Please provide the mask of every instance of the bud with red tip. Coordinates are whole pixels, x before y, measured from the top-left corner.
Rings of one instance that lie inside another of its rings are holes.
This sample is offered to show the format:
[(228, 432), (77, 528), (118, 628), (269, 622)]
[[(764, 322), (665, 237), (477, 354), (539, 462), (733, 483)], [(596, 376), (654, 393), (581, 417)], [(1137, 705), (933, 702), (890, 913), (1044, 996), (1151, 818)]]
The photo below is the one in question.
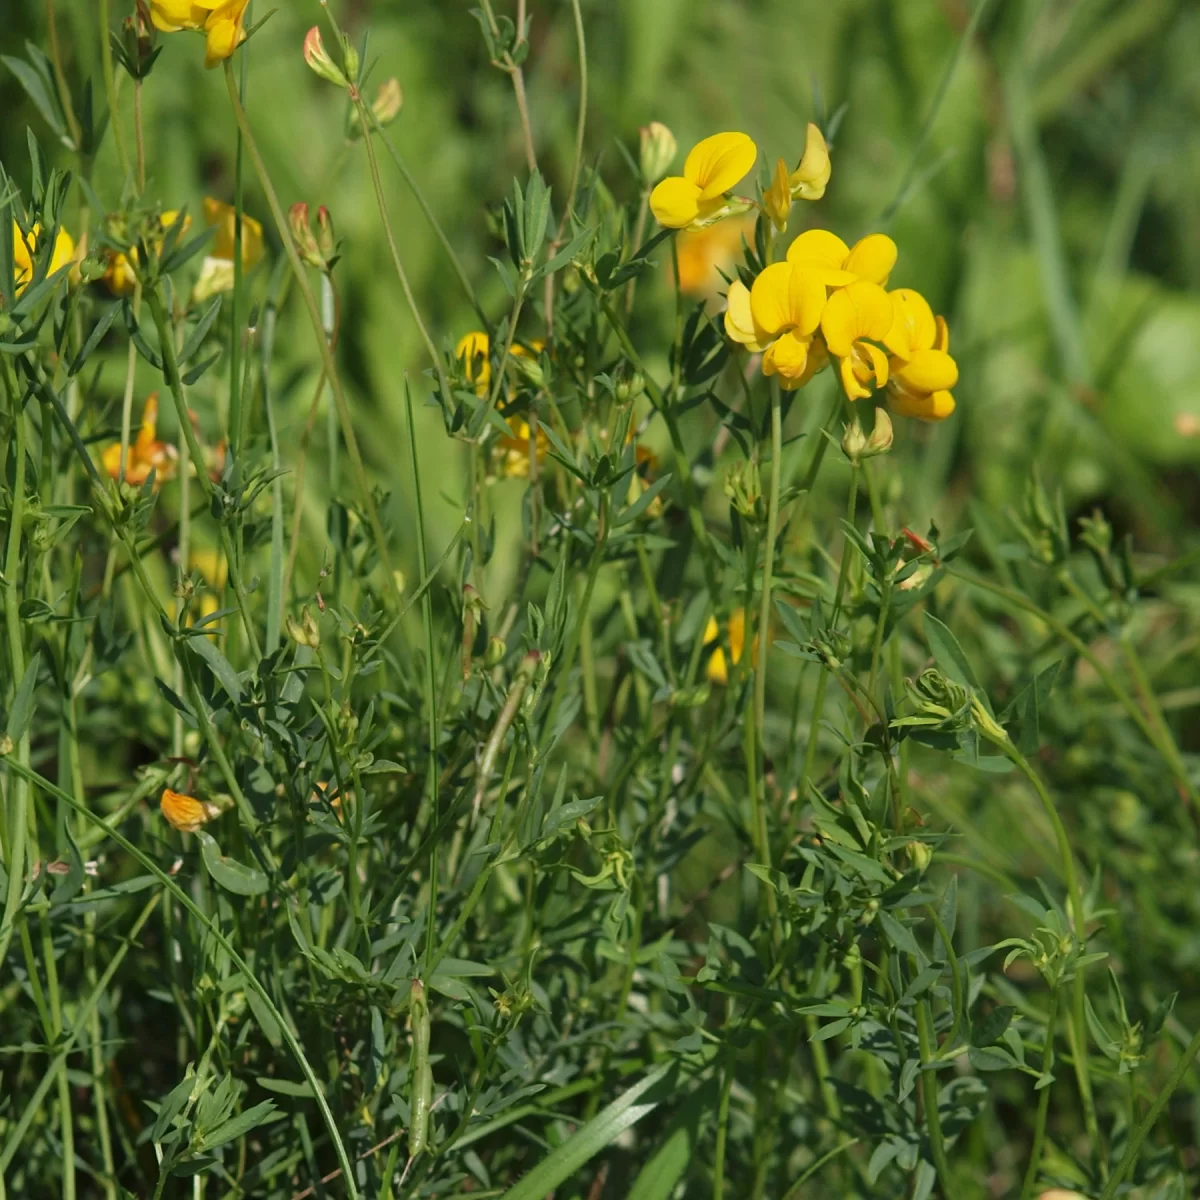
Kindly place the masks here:
[(318, 26), (313, 26), (305, 36), (303, 51), (305, 62), (317, 75), (338, 87), (348, 88), (349, 83), (345, 74), (333, 61), (324, 47), (323, 40)]

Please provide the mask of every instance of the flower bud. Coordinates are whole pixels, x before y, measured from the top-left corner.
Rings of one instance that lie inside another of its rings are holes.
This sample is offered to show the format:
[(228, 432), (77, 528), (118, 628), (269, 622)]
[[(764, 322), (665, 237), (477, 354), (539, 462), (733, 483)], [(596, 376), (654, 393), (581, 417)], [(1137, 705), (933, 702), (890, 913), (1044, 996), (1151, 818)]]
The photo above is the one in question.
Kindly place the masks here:
[(313, 26), (308, 32), (304, 40), (303, 51), (305, 62), (317, 75), (338, 87), (345, 88), (349, 86), (347, 78), (341, 69), (336, 66), (326, 50), (318, 26)]
[(778, 231), (786, 230), (792, 206), (792, 199), (789, 178), (785, 162), (781, 157), (778, 161), (772, 182), (763, 196), (763, 209)]
[(489, 639), (484, 657), (484, 663), (487, 668), (491, 669), (499, 665), (505, 657), (507, 652), (507, 647), (504, 639), (494, 634)]
[(357, 82), (360, 70), (360, 55), (348, 37), (343, 34), (343, 61), (346, 74), (351, 82)]
[(299, 621), (289, 615), (285, 622), (288, 634), (298, 645), (314, 649), (319, 648), (321, 639), (319, 628), (308, 607), (303, 606)]
[(337, 247), (334, 227), (330, 213), (326, 206), (322, 205), (317, 210), (317, 243), (324, 264), (327, 268), (336, 254)]
[(371, 106), (374, 117), (380, 126), (387, 126), (396, 119), (403, 105), (403, 94), (400, 84), (394, 76), (380, 84)]
[(841, 444), (844, 454), (852, 463), (857, 464), (864, 456), (867, 445), (867, 438), (856, 416), (853, 421), (845, 427)]
[(639, 164), (644, 183), (648, 186), (659, 182), (668, 172), (677, 152), (677, 141), (670, 129), (660, 122), (652, 122), (640, 129), (640, 143)]
[(865, 433), (856, 417), (845, 429), (842, 441), (842, 449), (851, 462), (856, 464), (863, 460), (888, 452), (893, 444), (894, 430), (890, 417), (883, 407), (876, 409), (874, 426), (869, 436)]
[(308, 204), (298, 201), (289, 208), (288, 221), (293, 241), (301, 259), (310, 266), (323, 268), (325, 263), (311, 229)]
[(913, 840), (905, 844), (905, 851), (911, 865), (922, 874), (926, 871), (930, 864), (933, 854), (932, 849), (924, 842)]

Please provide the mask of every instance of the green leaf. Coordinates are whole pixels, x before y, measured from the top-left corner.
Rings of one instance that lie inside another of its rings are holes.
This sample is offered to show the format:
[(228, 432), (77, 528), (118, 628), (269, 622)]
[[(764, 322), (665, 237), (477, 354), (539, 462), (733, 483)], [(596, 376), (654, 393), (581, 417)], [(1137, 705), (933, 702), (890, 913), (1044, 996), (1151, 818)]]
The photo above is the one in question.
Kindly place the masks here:
[(217, 1147), (240, 1138), (253, 1129), (274, 1120), (282, 1119), (285, 1114), (278, 1112), (274, 1101), (268, 1100), (259, 1103), (237, 1115), (203, 1136), (203, 1145), (209, 1149)]
[(932, 653), (944, 674), (953, 681), (982, 692), (982, 688), (966, 656), (954, 635), (946, 625), (927, 612), (924, 617), (924, 631)]
[(203, 861), (210, 875), (217, 884), (236, 895), (249, 896), (264, 894), (269, 888), (269, 880), (264, 873), (222, 855), (218, 844), (213, 837), (201, 830), (196, 836), (200, 839)]
[(311, 1087), (307, 1082), (303, 1082), (263, 1076), (257, 1076), (255, 1082), (263, 1089), (294, 1098), (311, 1099), (313, 1095)]
[(25, 734), (32, 719), (34, 707), (34, 695), (40, 664), (40, 651), (35, 653), (27, 665), (15, 693), (8, 720), (7, 734), (14, 742), (18, 742)]
[(187, 643), (190, 649), (202, 658), (222, 685), (236, 705), (241, 702), (241, 687), (237, 673), (224, 655), (216, 646), (211, 638), (204, 634), (187, 639)]
[(620, 1097), (583, 1125), (503, 1195), (502, 1200), (541, 1200), (567, 1180), (580, 1168), (663, 1102), (670, 1099), (678, 1087), (679, 1072), (675, 1063), (659, 1067), (623, 1093)]
[(640, 1171), (627, 1194), (627, 1200), (669, 1200), (680, 1180), (684, 1177), (695, 1154), (705, 1116), (715, 1110), (718, 1087), (717, 1079), (713, 1079), (695, 1090), (679, 1110), (668, 1127), (658, 1148)]

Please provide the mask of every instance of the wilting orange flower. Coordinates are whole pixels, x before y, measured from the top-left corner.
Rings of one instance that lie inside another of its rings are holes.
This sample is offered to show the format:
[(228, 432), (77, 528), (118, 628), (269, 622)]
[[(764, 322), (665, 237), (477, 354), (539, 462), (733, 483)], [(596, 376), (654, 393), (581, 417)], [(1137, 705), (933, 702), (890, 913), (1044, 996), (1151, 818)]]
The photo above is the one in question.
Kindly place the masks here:
[[(158, 409), (157, 393), (152, 393), (145, 402), (141, 427), (134, 442), (129, 445), (124, 475), (125, 481), (136, 487), (143, 485), (153, 469), (155, 473), (155, 488), (175, 476), (177, 453), (175, 447), (157, 439), (156, 428)], [(121, 475), (121, 443), (113, 443), (102, 452), (102, 464), (110, 477), (119, 482)]]
[(182, 832), (195, 833), (205, 824), (220, 814), (221, 810), (217, 805), (165, 788), (160, 799), (160, 809), (164, 817), (173, 828)]

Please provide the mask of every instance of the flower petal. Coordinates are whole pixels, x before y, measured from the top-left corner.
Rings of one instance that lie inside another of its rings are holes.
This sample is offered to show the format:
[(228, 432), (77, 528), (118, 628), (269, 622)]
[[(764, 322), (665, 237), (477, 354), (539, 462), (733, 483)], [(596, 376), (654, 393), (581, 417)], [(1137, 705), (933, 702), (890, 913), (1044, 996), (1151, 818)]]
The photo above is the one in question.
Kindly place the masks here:
[(948, 354), (939, 350), (929, 349), (915, 352), (907, 362), (900, 365), (895, 372), (896, 377), (904, 387), (916, 392), (929, 393), (952, 388), (958, 381), (958, 369), (954, 359)]
[(935, 320), (936, 333), (933, 344), (933, 348), (948, 353), (950, 340), (947, 322), (945, 321), (944, 317), (938, 316)]
[(726, 132), (713, 135), (696, 144), (688, 155), (684, 165), (684, 177), (696, 186), (704, 200), (709, 200), (728, 191), (743, 179), (753, 167), (757, 154), (757, 146), (746, 134), (738, 132)]
[(815, 202), (823, 196), (831, 174), (831, 165), (827, 145), (819, 128), (810, 121), (806, 131), (806, 146), (803, 157), (790, 178), (790, 184), (794, 197)]
[(770, 337), (795, 323), (791, 314), (790, 285), (793, 269), (791, 264), (785, 262), (769, 265), (755, 280), (750, 294), (752, 315), (756, 325)]
[(724, 318), (724, 328), (728, 337), (754, 352), (761, 352), (765, 347), (765, 342), (770, 336), (757, 327), (753, 318), (751, 306), (751, 293), (740, 280), (735, 280), (730, 284), (727, 296), (727, 306)]
[(912, 289), (900, 288), (889, 293), (897, 319), (903, 327), (910, 352), (929, 348), (933, 346), (937, 333), (934, 316), (928, 303), (920, 293)]
[(894, 387), (894, 381), (889, 384), (890, 405), (895, 412), (902, 416), (927, 421), (940, 421), (951, 415), (955, 408), (954, 398), (948, 390), (941, 390), (928, 394), (915, 393), (900, 387)]
[(678, 229), (685, 227), (698, 217), (701, 193), (696, 184), (682, 177), (672, 176), (659, 181), (651, 193), (649, 203), (654, 216), (663, 227)]
[(868, 397), (871, 392), (856, 378), (852, 357), (848, 356), (843, 357), (838, 356), (838, 369), (843, 388), (847, 397), (850, 401)]
[(880, 286), (872, 283), (859, 281), (835, 291), (826, 303), (821, 319), (821, 328), (831, 353), (840, 358), (849, 355), (852, 343), (861, 338), (882, 342), (892, 328), (894, 316), (892, 302)]
[(770, 345), (763, 357), (763, 373), (768, 376), (778, 374), (785, 390), (792, 390), (805, 381), (811, 338), (799, 337), (788, 331)]
[(896, 262), (898, 255), (897, 247), (889, 236), (882, 234), (870, 234), (858, 241), (850, 251), (843, 265), (846, 270), (852, 273), (859, 279), (882, 285), (886, 282)]
[(791, 244), (787, 253), (787, 260), (798, 266), (806, 267), (816, 272), (824, 286), (831, 287), (844, 286), (854, 281), (854, 276), (842, 268), (850, 249), (838, 236), (827, 230), (813, 229), (801, 233)]
[(826, 290), (818, 273), (801, 267), (792, 266), (789, 284), (788, 299), (791, 320), (800, 335), (809, 336), (818, 328), (826, 300)]

